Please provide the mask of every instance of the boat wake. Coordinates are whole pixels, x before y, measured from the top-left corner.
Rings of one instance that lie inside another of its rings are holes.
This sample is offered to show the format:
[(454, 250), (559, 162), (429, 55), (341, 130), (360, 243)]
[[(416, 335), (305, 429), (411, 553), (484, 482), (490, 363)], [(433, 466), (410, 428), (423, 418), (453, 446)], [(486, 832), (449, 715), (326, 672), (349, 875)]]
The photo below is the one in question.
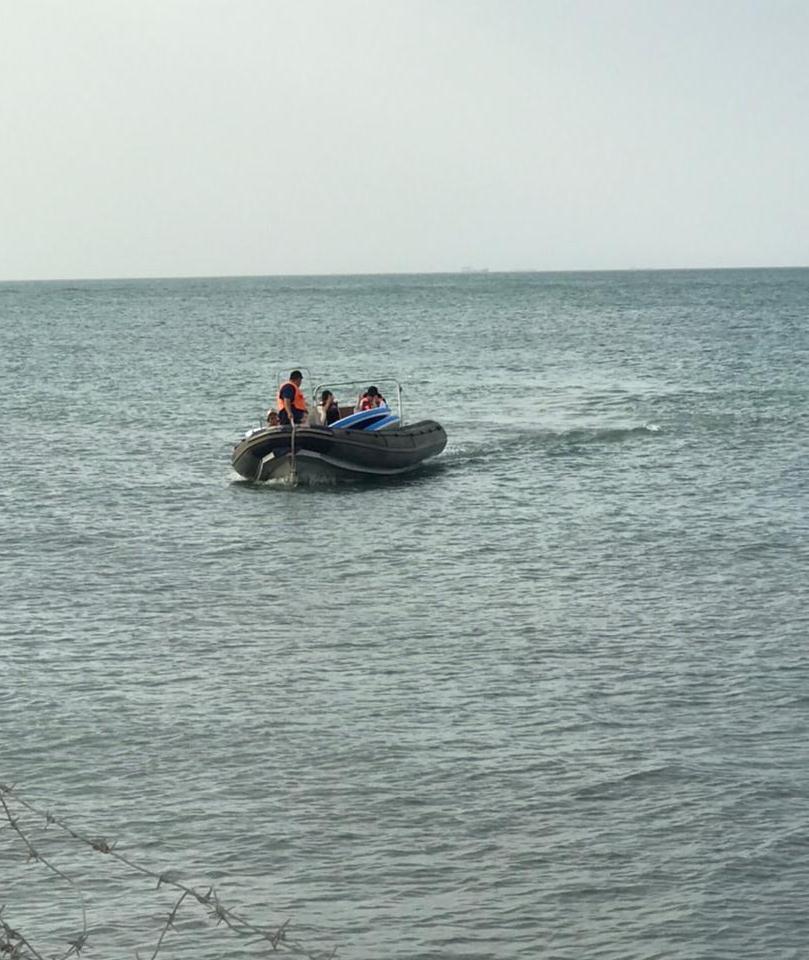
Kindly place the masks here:
[(512, 428), (477, 430), (475, 439), (467, 442), (463, 439), (451, 440), (440, 462), (447, 466), (462, 466), (489, 461), (493, 458), (502, 463), (504, 458), (516, 460), (528, 456), (579, 456), (596, 451), (600, 448), (650, 439), (661, 433), (660, 426), (653, 423), (622, 426), (596, 427), (577, 427), (566, 430)]

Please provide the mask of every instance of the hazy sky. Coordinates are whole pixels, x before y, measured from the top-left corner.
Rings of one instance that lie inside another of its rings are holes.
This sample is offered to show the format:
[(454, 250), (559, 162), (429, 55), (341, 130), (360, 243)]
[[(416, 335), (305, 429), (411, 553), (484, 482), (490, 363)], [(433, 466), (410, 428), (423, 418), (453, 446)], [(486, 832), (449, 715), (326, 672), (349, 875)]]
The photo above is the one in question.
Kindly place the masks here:
[(495, 270), (777, 265), (809, 265), (809, 3), (802, 0), (203, 0), (0, 0), (0, 279), (251, 274), (451, 271), (470, 266)]

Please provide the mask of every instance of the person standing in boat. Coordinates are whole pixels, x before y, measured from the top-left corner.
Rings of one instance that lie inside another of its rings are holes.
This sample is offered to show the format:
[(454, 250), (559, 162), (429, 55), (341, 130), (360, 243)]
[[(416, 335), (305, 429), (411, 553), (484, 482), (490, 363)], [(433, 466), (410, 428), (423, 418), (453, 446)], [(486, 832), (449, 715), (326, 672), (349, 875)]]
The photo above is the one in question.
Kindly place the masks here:
[(277, 398), (277, 406), (279, 423), (283, 426), (298, 425), (302, 424), (307, 417), (308, 409), (305, 398), (300, 388), (303, 376), (300, 370), (293, 370), (290, 374), (288, 380), (280, 387)]
[(386, 399), (379, 393), (378, 388), (374, 385), (370, 385), (360, 399), (358, 406), (358, 411), (365, 411), (374, 409), (386, 405)]

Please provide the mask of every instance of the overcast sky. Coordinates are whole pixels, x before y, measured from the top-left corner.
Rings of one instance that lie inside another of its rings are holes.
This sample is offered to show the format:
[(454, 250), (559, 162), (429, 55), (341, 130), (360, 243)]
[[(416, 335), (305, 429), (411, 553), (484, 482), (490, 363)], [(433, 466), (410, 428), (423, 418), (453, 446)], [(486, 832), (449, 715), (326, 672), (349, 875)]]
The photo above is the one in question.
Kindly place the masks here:
[(470, 267), (504, 270), (592, 269), (809, 264), (809, 6), (805, 0), (239, 0), (0, 0), (0, 279), (449, 271)]

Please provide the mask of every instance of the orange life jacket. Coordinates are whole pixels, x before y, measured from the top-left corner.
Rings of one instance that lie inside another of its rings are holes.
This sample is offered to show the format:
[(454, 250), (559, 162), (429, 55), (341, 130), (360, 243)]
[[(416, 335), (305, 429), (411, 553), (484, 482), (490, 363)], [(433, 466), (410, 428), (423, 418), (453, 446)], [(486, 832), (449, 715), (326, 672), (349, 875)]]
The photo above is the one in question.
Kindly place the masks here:
[(380, 394), (374, 397), (365, 395), (361, 398), (359, 410), (364, 411), (374, 409), (385, 404), (386, 402), (384, 398)]
[(297, 385), (292, 381), (286, 381), (279, 389), (277, 400), (277, 409), (279, 413), (285, 409), (284, 402), (281, 396), (281, 390), (288, 385), (293, 387), (295, 392), (292, 402), (293, 408), (301, 412), (305, 412), (307, 408), (304, 396)]

